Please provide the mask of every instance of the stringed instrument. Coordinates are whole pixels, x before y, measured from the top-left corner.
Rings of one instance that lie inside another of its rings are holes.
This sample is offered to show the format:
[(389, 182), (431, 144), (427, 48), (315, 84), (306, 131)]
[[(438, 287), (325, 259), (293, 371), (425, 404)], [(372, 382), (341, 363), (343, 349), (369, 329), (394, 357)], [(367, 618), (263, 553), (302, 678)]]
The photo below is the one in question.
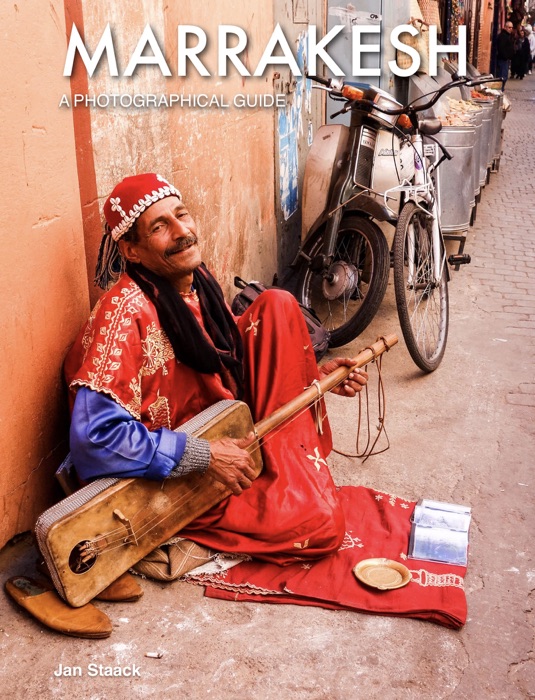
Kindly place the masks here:
[[(197, 517), (231, 494), (229, 489), (206, 474), (192, 473), (179, 478), (169, 478), (160, 483), (140, 478), (99, 479), (77, 491), (43, 513), (36, 522), (35, 533), (37, 542), (59, 594), (74, 607), (83, 606), (130, 568)], [(253, 431), (257, 439), (246, 449), (252, 454), (256, 477), (262, 469), (261, 440), (301, 411), (306, 410), (326, 393), (346, 379), (353, 370), (366, 365), (398, 342), (396, 335), (388, 335), (359, 353), (352, 367), (341, 367), (306, 389), (301, 394), (255, 425), (247, 405), (240, 401), (220, 401), (180, 427), (181, 431), (210, 441), (226, 436), (240, 440)]]

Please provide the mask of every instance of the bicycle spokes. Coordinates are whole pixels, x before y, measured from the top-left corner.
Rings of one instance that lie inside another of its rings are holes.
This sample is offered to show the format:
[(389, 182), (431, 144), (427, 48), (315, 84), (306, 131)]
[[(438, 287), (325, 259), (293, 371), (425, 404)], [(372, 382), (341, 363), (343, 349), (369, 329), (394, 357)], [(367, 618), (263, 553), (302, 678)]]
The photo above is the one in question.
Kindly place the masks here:
[(397, 307), (403, 334), (412, 358), (419, 367), (425, 371), (433, 371), (441, 361), (445, 348), (448, 325), (448, 313), (447, 284), (444, 253), (440, 252), (438, 261), (436, 260), (433, 230), (433, 218), (411, 202), (405, 206), (399, 219), (396, 231), (394, 263), (394, 277)]

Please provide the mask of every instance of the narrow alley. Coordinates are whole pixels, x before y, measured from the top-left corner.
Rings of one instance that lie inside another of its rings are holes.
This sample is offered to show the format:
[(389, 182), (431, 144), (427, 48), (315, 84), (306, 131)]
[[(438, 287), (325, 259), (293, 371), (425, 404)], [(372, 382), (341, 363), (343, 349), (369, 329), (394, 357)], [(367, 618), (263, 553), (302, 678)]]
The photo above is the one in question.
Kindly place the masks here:
[[(468, 614), (466, 625), (459, 632), (424, 621), (307, 607), (213, 600), (203, 597), (203, 588), (182, 582), (166, 585), (143, 580), (145, 595), (137, 604), (98, 604), (111, 618), (115, 629), (109, 639), (94, 641), (65, 637), (42, 628), (4, 595), (0, 596), (0, 680), (5, 698), (189, 698), (285, 700), (419, 699), (514, 700), (535, 696), (534, 618), (535, 446), (535, 149), (533, 145), (535, 117), (535, 75), (506, 84), (512, 108), (505, 120), (505, 138), (500, 167), (484, 190), (466, 246), (473, 262), (453, 273), (450, 285), (450, 333), (445, 358), (437, 371), (425, 376), (414, 366), (404, 346), (396, 314), (392, 278), (383, 307), (364, 335), (346, 350), (354, 352), (384, 333), (397, 333), (401, 342), (385, 357), (382, 369), (386, 392), (386, 426), (391, 448), (365, 462), (333, 453), (329, 461), (337, 484), (364, 485), (414, 501), (422, 497), (468, 505), (472, 508), (468, 572), (465, 579)], [(2, 579), (18, 574), (35, 575), (36, 550), (27, 534), (0, 551)], [(336, 449), (354, 452), (357, 406), (328, 396)], [(86, 667), (89, 663), (140, 667), (140, 678), (56, 677), (58, 665)], [(371, 366), (370, 405), (373, 424), (375, 371)], [(161, 652), (161, 658), (146, 657), (147, 652)]]

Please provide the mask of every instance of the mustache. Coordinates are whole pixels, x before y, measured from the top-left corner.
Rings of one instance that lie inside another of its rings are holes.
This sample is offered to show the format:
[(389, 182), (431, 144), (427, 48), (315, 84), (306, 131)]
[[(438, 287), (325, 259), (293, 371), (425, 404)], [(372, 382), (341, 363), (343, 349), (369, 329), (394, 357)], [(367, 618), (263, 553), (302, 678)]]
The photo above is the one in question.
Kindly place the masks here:
[(186, 248), (190, 246), (198, 243), (198, 239), (195, 234), (191, 234), (186, 237), (179, 239), (172, 248), (167, 249), (164, 256), (169, 257), (184, 250)]

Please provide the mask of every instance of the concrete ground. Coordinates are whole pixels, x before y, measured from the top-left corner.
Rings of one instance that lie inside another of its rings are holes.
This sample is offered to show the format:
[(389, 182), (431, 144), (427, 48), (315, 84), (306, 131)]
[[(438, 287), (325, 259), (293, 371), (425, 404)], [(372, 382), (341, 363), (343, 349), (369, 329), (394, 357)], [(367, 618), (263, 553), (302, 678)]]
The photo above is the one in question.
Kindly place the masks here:
[[(423, 376), (413, 365), (401, 341), (386, 358), (383, 367), (387, 393), (387, 425), (391, 448), (365, 462), (335, 455), (329, 461), (338, 484), (362, 484), (414, 500), (423, 497), (467, 504), (473, 509), (466, 589), (469, 615), (464, 629), (455, 632), (427, 622), (294, 606), (228, 602), (204, 599), (202, 588), (184, 583), (165, 585), (144, 580), (145, 597), (136, 604), (98, 604), (112, 619), (115, 630), (109, 639), (89, 642), (48, 632), (0, 594), (0, 691), (5, 698), (190, 698), (298, 700), (490, 698), (513, 700), (535, 696), (534, 615), (535, 569), (533, 539), (535, 524), (533, 461), (535, 401), (534, 356), (535, 318), (535, 150), (534, 145), (535, 75), (506, 85), (513, 107), (505, 122), (505, 140), (500, 170), (484, 189), (466, 248), (474, 261), (454, 274), (450, 287), (451, 309), (450, 337), (445, 359), (435, 374)], [(35, 551), (28, 536), (0, 551), (1, 580), (16, 574), (34, 574)], [(329, 396), (329, 405), (338, 449), (352, 450), (357, 403)], [(140, 677), (54, 677), (58, 665), (87, 667), (88, 663), (140, 667)], [(391, 286), (382, 308), (366, 333), (347, 352), (356, 351), (384, 333), (400, 333)], [(163, 652), (161, 658), (146, 658), (146, 652)]]

